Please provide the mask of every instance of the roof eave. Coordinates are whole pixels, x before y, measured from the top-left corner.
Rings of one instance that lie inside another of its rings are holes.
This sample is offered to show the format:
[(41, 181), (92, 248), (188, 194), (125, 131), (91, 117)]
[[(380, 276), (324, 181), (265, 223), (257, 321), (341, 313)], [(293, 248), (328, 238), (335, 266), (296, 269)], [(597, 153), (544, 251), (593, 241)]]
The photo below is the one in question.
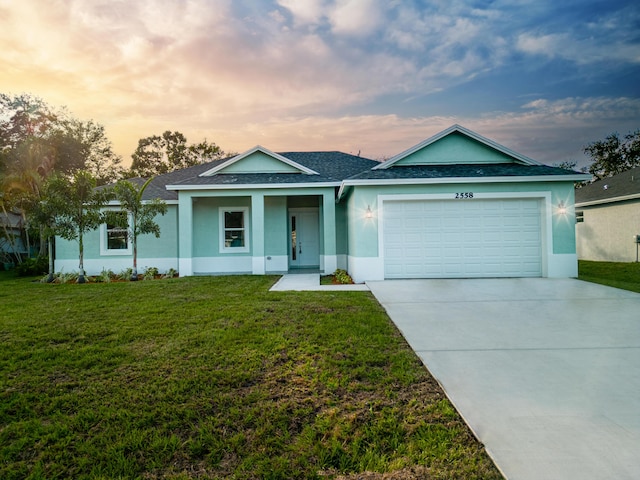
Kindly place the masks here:
[(165, 189), (172, 191), (184, 191), (207, 190), (253, 190), (257, 189), (306, 188), (315, 188), (338, 187), (342, 184), (339, 182), (316, 182), (314, 183), (279, 183), (257, 184), (203, 184), (199, 185), (195, 184), (175, 185), (167, 185)]
[(405, 184), (436, 184), (443, 183), (447, 184), (464, 183), (511, 183), (534, 182), (570, 182), (581, 181), (585, 179), (585, 175), (533, 175), (529, 176), (498, 176), (476, 177), (446, 177), (424, 178), (386, 179), (356, 179), (346, 180), (342, 183), (347, 186), (366, 185)]
[(585, 207), (605, 204), (610, 203), (614, 203), (636, 199), (640, 199), (640, 193), (636, 193), (638, 194), (633, 194), (621, 196), (595, 200), (583, 202), (576, 202), (575, 207)]
[(514, 183), (559, 181), (568, 182), (583, 181), (587, 175), (579, 174), (574, 175), (560, 175), (548, 176), (542, 175), (530, 176), (468, 177), (449, 177), (427, 178), (387, 179), (348, 179), (343, 181), (338, 192), (337, 200), (340, 200), (345, 194), (349, 187), (360, 186), (391, 185), (415, 185), (438, 184), (481, 183)]

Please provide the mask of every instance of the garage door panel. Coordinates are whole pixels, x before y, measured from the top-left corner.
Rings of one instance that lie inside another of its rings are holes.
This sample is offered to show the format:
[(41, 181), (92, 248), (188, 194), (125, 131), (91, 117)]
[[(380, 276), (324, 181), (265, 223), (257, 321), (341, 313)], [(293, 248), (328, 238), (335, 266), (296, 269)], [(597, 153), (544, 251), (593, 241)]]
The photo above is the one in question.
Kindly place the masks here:
[(531, 199), (478, 199), (466, 201), (385, 201), (383, 231), (385, 266), (385, 277), (390, 278), (521, 276), (541, 276), (541, 219), (539, 201)]

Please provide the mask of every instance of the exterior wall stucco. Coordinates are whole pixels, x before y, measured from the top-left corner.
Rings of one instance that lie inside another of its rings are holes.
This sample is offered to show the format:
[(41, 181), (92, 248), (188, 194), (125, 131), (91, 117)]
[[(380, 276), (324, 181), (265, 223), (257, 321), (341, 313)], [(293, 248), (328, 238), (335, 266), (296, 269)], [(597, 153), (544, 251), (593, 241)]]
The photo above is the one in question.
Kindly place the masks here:
[(238, 256), (250, 256), (253, 243), (251, 240), (251, 228), (249, 228), (249, 233), (246, 237), (249, 244), (249, 252), (236, 253), (232, 254), (226, 253), (220, 253), (219, 207), (251, 207), (250, 197), (242, 197), (206, 198), (196, 198), (193, 204), (193, 257), (227, 257), (231, 255)]
[[(163, 216), (158, 216), (154, 219), (160, 227), (161, 235), (158, 239), (153, 234), (138, 235), (138, 267), (140, 271), (147, 267), (158, 267), (161, 271), (171, 268), (177, 268), (176, 259), (178, 255), (178, 224), (177, 205), (168, 205), (167, 213)], [(97, 275), (104, 269), (110, 269), (116, 272), (132, 266), (133, 255), (117, 255), (101, 256), (100, 251), (100, 228), (86, 233), (83, 238), (85, 269), (88, 275)], [(79, 260), (78, 241), (68, 241), (56, 236), (56, 257), (54, 266), (56, 271), (77, 271)]]
[(585, 207), (578, 207), (577, 210), (583, 212), (584, 221), (576, 224), (577, 238), (577, 253), (579, 259), (597, 261), (630, 262), (636, 262), (636, 245), (634, 241), (635, 235), (640, 235), (640, 200), (631, 201)]

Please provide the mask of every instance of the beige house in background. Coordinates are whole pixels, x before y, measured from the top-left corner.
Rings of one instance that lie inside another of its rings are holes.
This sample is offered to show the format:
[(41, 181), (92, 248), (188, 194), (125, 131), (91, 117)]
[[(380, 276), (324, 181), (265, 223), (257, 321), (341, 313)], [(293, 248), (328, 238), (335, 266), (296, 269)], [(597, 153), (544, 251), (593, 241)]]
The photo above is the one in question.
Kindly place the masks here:
[(640, 166), (619, 174), (595, 182), (575, 190), (577, 253), (579, 259), (584, 260), (622, 262), (635, 262), (637, 258), (636, 236), (640, 234)]

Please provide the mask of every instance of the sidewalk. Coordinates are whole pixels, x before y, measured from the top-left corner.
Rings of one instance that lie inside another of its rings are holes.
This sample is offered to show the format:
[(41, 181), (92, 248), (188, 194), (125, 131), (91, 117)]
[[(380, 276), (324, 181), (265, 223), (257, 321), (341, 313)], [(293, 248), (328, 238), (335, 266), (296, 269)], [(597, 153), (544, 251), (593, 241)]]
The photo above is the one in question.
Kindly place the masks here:
[(278, 281), (269, 291), (370, 291), (366, 284), (325, 285), (320, 285), (320, 274), (316, 273), (312, 274), (284, 274)]

